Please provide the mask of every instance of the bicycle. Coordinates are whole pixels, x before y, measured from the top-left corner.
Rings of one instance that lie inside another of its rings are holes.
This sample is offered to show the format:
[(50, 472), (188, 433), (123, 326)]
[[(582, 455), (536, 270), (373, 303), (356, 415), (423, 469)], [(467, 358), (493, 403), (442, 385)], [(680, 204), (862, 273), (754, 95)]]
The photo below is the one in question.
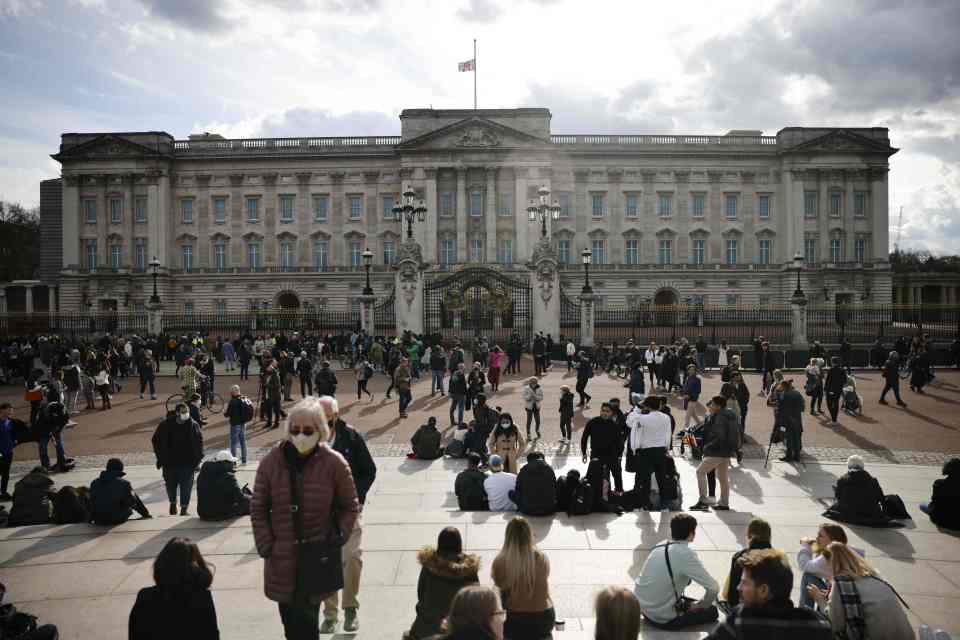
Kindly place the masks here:
[[(215, 392), (206, 394), (206, 402), (201, 402), (201, 413), (218, 414), (222, 414), (224, 407), (224, 398), (218, 393)], [(169, 395), (165, 402), (165, 407), (168, 413), (173, 411), (176, 406), (181, 403), (187, 404), (188, 402), (183, 393), (176, 393)]]

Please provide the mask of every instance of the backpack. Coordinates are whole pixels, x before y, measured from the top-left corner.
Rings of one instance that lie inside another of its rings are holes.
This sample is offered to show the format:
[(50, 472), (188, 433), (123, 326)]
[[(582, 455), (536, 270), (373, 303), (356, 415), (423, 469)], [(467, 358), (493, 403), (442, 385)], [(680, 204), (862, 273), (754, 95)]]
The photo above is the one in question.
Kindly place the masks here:
[(909, 515), (905, 507), (903, 500), (897, 494), (890, 494), (885, 496), (882, 502), (882, 506), (884, 515), (891, 519), (897, 520), (908, 519), (912, 519)]
[(255, 408), (253, 403), (248, 396), (240, 396), (241, 406), (241, 419), (244, 424), (254, 421), (255, 412)]
[(369, 380), (373, 377), (375, 372), (373, 367), (369, 364), (366, 364), (363, 368), (363, 372), (365, 379)]
[(568, 515), (572, 516), (579, 515), (587, 515), (593, 512), (595, 497), (594, 488), (588, 480), (582, 479), (571, 492), (568, 507)]
[(54, 513), (52, 521), (56, 524), (68, 524), (89, 522), (91, 518), (91, 504), (89, 490), (85, 487), (64, 486), (58, 491), (53, 500)]
[(445, 449), (445, 454), (452, 458), (463, 458), (465, 455), (465, 448), (463, 440), (452, 439)]
[(568, 511), (573, 490), (579, 483), (580, 479), (580, 473), (576, 469), (568, 471), (566, 476), (559, 476), (556, 483), (557, 511)]

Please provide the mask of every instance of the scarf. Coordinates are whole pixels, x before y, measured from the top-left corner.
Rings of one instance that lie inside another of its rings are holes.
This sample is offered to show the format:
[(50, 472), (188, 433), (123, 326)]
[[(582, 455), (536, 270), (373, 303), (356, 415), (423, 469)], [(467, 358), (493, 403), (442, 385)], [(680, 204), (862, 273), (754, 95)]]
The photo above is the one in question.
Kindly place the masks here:
[(854, 579), (846, 576), (835, 576), (836, 591), (840, 598), (844, 610), (845, 624), (844, 637), (848, 640), (865, 640), (867, 630), (863, 607)]

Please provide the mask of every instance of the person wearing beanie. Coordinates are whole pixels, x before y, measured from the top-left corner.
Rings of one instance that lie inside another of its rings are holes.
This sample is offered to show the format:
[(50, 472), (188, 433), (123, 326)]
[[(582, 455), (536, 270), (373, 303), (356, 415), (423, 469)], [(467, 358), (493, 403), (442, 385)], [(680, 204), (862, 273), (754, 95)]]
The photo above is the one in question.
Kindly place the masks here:
[(135, 510), (144, 519), (152, 517), (140, 498), (133, 490), (130, 482), (124, 479), (125, 474), (123, 462), (117, 458), (110, 458), (107, 463), (105, 469), (90, 485), (91, 515), (94, 524), (109, 526), (120, 524), (127, 521)]

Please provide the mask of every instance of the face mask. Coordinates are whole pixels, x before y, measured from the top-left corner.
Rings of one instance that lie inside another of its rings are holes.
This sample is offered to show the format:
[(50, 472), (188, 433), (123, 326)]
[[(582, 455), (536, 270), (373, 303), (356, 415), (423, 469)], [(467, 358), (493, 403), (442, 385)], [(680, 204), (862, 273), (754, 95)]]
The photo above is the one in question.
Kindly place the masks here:
[(509, 422), (501, 422), (501, 427), (504, 428), (509, 428), (511, 425), (511, 423)]
[(190, 419), (190, 415), (187, 411), (187, 413), (179, 413), (177, 418), (178, 422), (183, 423), (189, 420)]
[(290, 436), (290, 440), (301, 454), (306, 454), (315, 448), (319, 441), (319, 433), (315, 432), (312, 436), (307, 436), (303, 434), (299, 434), (294, 436)]

